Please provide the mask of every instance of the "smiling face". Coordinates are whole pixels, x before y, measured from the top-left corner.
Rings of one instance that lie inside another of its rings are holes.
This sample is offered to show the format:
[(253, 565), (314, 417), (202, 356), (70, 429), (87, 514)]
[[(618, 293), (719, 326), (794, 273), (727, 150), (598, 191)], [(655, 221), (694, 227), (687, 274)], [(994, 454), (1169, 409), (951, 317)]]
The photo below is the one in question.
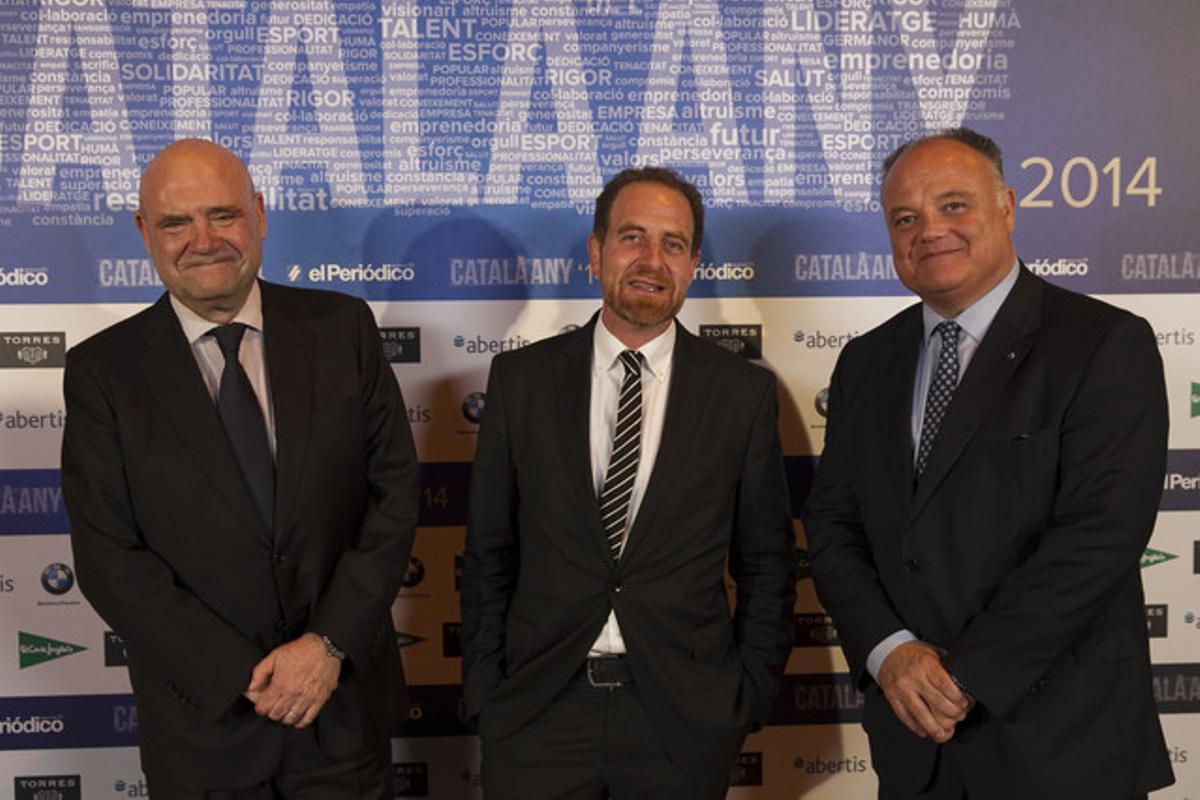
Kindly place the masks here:
[(999, 283), (1016, 261), (1010, 235), (1014, 228), (1014, 195), (984, 156), (963, 143), (949, 139), (932, 139), (916, 145), (901, 154), (884, 179), (881, 194), (898, 278), (943, 318), (954, 318)]
[(205, 141), (187, 140), (166, 147), (147, 167), (140, 185), (140, 206), (134, 217), (148, 252), (167, 291), (202, 317), (220, 323), (229, 321), (244, 304), (260, 268), (266, 227), (262, 195), (254, 192), (252, 182), (243, 164), (229, 151)]
[(591, 272), (600, 280), (604, 301), (601, 317), (607, 328), (629, 348), (639, 347), (666, 329), (682, 306), (700, 256), (692, 247), (693, 228), (692, 211), (687, 199), (680, 191), (656, 182), (637, 181), (620, 189), (612, 205), (603, 241), (593, 234), (587, 239)]

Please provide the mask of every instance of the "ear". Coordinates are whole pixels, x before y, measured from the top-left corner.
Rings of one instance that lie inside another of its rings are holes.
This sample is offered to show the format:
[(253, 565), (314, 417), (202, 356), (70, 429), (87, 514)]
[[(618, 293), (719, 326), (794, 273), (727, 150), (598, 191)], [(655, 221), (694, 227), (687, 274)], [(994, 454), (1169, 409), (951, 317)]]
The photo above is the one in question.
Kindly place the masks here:
[(600, 275), (602, 249), (600, 241), (595, 234), (589, 234), (587, 241), (587, 247), (589, 259), (589, 268), (594, 278), (599, 279)]
[(1001, 198), (1003, 206), (1007, 229), (1010, 234), (1015, 230), (1015, 212), (1016, 202), (1014, 189), (1006, 185)]
[(256, 211), (258, 218), (261, 239), (265, 241), (267, 229), (265, 213), (264, 195), (260, 192), (255, 192)]

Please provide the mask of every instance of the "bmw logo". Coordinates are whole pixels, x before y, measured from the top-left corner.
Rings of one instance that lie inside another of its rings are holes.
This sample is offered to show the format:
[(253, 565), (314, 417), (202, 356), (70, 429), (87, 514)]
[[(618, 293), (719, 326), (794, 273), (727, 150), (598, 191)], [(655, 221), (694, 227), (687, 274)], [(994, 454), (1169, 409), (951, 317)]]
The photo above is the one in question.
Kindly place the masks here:
[(402, 585), (406, 588), (411, 588), (416, 586), (421, 583), (425, 575), (425, 568), (422, 562), (415, 557), (412, 557), (407, 571), (402, 580)]
[(49, 565), (42, 571), (41, 582), (44, 589), (52, 595), (61, 595), (67, 593), (73, 588), (75, 581), (72, 569), (67, 564), (55, 562)]
[(828, 388), (823, 388), (816, 396), (814, 402), (815, 409), (822, 418), (826, 418), (828, 410), (828, 400), (829, 392)]
[(482, 392), (474, 392), (466, 396), (461, 407), (462, 414), (467, 421), (477, 425), (481, 422), (485, 409), (486, 394)]

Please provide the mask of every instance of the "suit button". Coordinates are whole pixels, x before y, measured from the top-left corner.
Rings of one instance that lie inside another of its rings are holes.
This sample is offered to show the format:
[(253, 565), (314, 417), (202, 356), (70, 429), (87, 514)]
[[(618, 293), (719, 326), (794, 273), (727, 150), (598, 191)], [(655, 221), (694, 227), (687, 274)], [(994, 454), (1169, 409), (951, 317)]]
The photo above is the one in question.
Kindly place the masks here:
[(912, 574), (917, 574), (920, 570), (920, 566), (918, 562), (914, 559), (910, 559), (905, 562), (905, 567), (908, 572)]
[(614, 584), (611, 588), (612, 592), (617, 593), (621, 593), (625, 590), (625, 586), (622, 584)]
[(277, 564), (283, 564), (286, 560), (286, 556), (282, 553), (276, 552), (272, 554), (272, 560)]

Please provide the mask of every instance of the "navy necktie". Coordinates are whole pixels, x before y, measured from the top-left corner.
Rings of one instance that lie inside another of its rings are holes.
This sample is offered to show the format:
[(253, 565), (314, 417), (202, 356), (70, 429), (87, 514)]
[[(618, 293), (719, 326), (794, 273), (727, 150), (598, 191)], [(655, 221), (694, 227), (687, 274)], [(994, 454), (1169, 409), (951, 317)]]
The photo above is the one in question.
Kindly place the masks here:
[(952, 321), (944, 321), (935, 328), (941, 339), (941, 351), (926, 398), (915, 468), (918, 478), (923, 472), (931, 449), (958, 381), (959, 363), (959, 354), (958, 350), (960, 326)]
[(266, 426), (258, 399), (248, 378), (238, 359), (239, 349), (246, 327), (238, 322), (213, 328), (209, 333), (217, 340), (225, 359), (217, 400), (217, 410), (226, 434), (255, 507), (267, 530), (272, 531), (273, 519), (274, 467)]

